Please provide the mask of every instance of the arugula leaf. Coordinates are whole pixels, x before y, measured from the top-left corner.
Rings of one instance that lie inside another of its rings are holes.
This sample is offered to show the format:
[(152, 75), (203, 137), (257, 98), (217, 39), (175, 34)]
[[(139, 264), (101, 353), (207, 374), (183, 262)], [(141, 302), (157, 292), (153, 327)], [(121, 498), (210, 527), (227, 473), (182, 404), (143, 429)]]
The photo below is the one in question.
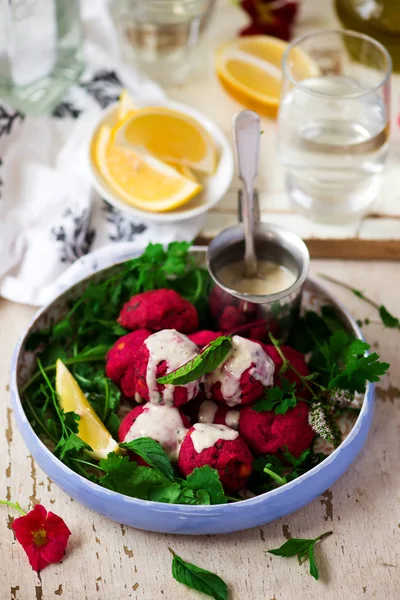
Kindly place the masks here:
[(164, 475), (168, 480), (173, 481), (174, 477), (172, 465), (164, 450), (158, 442), (148, 437), (142, 437), (131, 441), (120, 444), (120, 447), (127, 449), (139, 455), (144, 461)]
[(275, 414), (285, 414), (291, 408), (295, 407), (298, 400), (295, 394), (296, 387), (296, 383), (291, 383), (284, 377), (280, 377), (280, 386), (275, 386), (266, 389), (265, 396), (254, 403), (252, 409), (259, 412), (274, 410)]
[(226, 583), (217, 575), (207, 570), (203, 569), (185, 561), (180, 557), (170, 548), (169, 549), (173, 556), (172, 567), (172, 574), (175, 580), (191, 588), (208, 595), (217, 600), (228, 600), (228, 589)]
[(319, 573), (315, 562), (314, 553), (314, 546), (326, 537), (332, 534), (334, 532), (329, 531), (313, 539), (292, 538), (285, 542), (281, 547), (266, 551), (276, 556), (289, 557), (298, 556), (299, 562), (307, 557), (310, 563), (310, 573), (317, 581), (319, 577)]
[(196, 493), (203, 492), (207, 492), (211, 504), (223, 504), (227, 502), (219, 476), (217, 471), (208, 465), (204, 465), (203, 467), (197, 468), (186, 478), (183, 485)]
[(157, 383), (166, 384), (182, 385), (196, 380), (200, 378), (204, 375), (213, 371), (221, 364), (231, 349), (232, 345), (231, 337), (221, 336), (209, 344), (195, 357), (177, 369), (164, 376), (157, 379)]

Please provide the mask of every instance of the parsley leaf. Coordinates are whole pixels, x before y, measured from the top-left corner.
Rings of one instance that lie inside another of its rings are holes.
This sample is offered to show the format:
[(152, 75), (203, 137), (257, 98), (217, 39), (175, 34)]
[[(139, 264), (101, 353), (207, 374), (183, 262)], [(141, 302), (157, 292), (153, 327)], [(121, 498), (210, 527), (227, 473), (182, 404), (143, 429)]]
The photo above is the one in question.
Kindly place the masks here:
[(334, 532), (330, 531), (321, 535), (314, 539), (309, 539), (293, 538), (287, 541), (280, 547), (276, 549), (268, 550), (269, 553), (278, 556), (287, 557), (298, 556), (300, 562), (308, 557), (310, 564), (310, 573), (317, 581), (319, 577), (319, 573), (315, 562), (314, 553), (314, 548), (316, 544), (326, 537), (332, 534)]
[(274, 410), (275, 414), (284, 414), (291, 408), (295, 407), (297, 403), (297, 398), (295, 394), (296, 387), (296, 383), (291, 383), (284, 377), (280, 377), (280, 386), (276, 386), (266, 389), (265, 397), (255, 402), (252, 408), (257, 412), (261, 412)]
[(120, 444), (120, 447), (127, 449), (139, 455), (148, 464), (159, 471), (168, 479), (173, 481), (174, 477), (173, 470), (170, 459), (169, 459), (164, 450), (158, 442), (148, 437), (142, 437), (131, 441)]
[(196, 493), (201, 492), (207, 492), (211, 504), (222, 504), (226, 503), (226, 499), (220, 479), (217, 471), (208, 465), (204, 465), (203, 467), (197, 468), (188, 476), (184, 482), (184, 486)]
[(208, 595), (216, 600), (228, 600), (228, 589), (226, 583), (217, 575), (207, 570), (203, 569), (185, 561), (180, 557), (170, 548), (169, 549), (173, 556), (172, 567), (172, 574), (175, 580), (191, 588)]
[(198, 355), (177, 369), (164, 376), (157, 379), (157, 383), (166, 384), (182, 385), (196, 380), (204, 375), (213, 371), (221, 364), (231, 349), (232, 345), (231, 338), (226, 336), (220, 336), (205, 347)]

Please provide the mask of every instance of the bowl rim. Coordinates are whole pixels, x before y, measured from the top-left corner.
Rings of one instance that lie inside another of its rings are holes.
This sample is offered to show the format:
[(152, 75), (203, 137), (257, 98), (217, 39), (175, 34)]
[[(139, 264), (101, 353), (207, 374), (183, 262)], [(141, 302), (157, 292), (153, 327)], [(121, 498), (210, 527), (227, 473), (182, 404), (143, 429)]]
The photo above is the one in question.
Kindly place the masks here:
[[(222, 192), (216, 196), (213, 200), (188, 210), (182, 210), (168, 211), (160, 213), (148, 212), (130, 205), (114, 195), (95, 169), (91, 156), (92, 139), (96, 131), (100, 126), (118, 107), (118, 102), (113, 103), (103, 110), (91, 127), (87, 141), (86, 156), (87, 166), (89, 170), (91, 183), (93, 187), (100, 196), (128, 216), (162, 224), (178, 222), (201, 216), (219, 203), (227, 193), (232, 182), (234, 174), (234, 160), (232, 148), (227, 138), (222, 131), (207, 115), (187, 104), (168, 99), (163, 102), (158, 101), (154, 105), (158, 104), (184, 113), (196, 119), (208, 132), (216, 143), (220, 151), (220, 160), (224, 160), (228, 174)], [(219, 164), (214, 174), (208, 177), (217, 176)], [(142, 108), (151, 107), (151, 102)]]
[[(88, 491), (93, 492), (108, 502), (113, 500), (143, 507), (149, 507), (177, 515), (184, 505), (187, 517), (206, 515), (213, 512), (217, 513), (222, 510), (229, 513), (234, 513), (241, 507), (251, 508), (303, 485), (306, 480), (327, 469), (343, 450), (352, 443), (362, 428), (364, 423), (367, 419), (374, 396), (374, 385), (368, 381), (360, 412), (350, 432), (343, 442), (323, 461), (308, 471), (292, 481), (277, 488), (253, 497), (245, 499), (232, 503), (208, 505), (185, 505), (151, 501), (128, 496), (103, 487), (96, 483), (90, 481), (68, 467), (52, 453), (35, 432), (25, 412), (18, 388), (17, 377), (22, 351), (27, 337), (37, 321), (50, 307), (77, 285), (84, 283), (105, 270), (124, 263), (129, 259), (125, 258), (121, 261), (117, 260), (109, 266), (94, 270), (91, 274), (75, 281), (35, 313), (15, 346), (12, 358), (10, 377), (10, 391), (13, 398), (13, 406), (18, 412), (23, 421), (28, 425), (32, 437), (41, 448), (52, 463), (69, 479), (75, 480)], [(320, 284), (313, 276), (306, 279), (322, 294), (327, 297), (340, 312), (359, 340), (364, 340), (361, 330), (350, 313), (344, 306), (325, 286)], [(206, 247), (199, 247), (193, 246), (192, 251), (206, 251)], [(137, 256), (137, 252), (133, 252), (133, 257)]]

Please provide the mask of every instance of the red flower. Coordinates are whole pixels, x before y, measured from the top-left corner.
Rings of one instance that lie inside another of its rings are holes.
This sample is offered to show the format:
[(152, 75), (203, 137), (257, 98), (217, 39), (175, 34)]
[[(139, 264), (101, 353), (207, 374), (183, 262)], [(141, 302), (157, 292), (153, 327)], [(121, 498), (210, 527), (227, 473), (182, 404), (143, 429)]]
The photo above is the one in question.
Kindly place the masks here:
[(28, 557), (30, 563), (33, 569), (38, 572), (49, 564), (58, 562), (63, 558), (69, 537), (71, 533), (63, 520), (55, 514), (46, 510), (42, 505), (36, 504), (32, 510), (25, 515), (15, 519), (12, 526), (18, 541), (23, 547)]
[(241, 0), (241, 6), (250, 17), (252, 22), (246, 27), (240, 31), (240, 35), (257, 35), (261, 34), (274, 36), (284, 40), (289, 40), (291, 36), (291, 32), (298, 9), (298, 4), (296, 0)]

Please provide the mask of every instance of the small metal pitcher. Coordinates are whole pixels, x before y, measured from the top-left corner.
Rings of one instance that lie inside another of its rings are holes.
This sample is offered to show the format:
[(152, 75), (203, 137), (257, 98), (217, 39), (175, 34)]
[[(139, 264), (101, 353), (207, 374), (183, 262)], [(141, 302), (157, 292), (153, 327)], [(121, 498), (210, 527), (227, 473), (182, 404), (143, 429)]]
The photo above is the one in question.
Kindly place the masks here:
[[(244, 252), (244, 230), (242, 222), (224, 230), (208, 244), (207, 263), (210, 274), (215, 283), (210, 295), (210, 310), (218, 322), (219, 331), (229, 331), (248, 324), (251, 337), (267, 340), (269, 331), (276, 337), (283, 339), (287, 337), (294, 322), (299, 314), (302, 289), (308, 275), (310, 258), (307, 247), (299, 236), (277, 225), (261, 222), (257, 219), (255, 226), (255, 248), (258, 259), (270, 260), (285, 267), (297, 276), (293, 285), (281, 292), (264, 296), (241, 293), (224, 285), (218, 277), (219, 270), (226, 265), (243, 260)], [(255, 213), (259, 213), (256, 202)]]

